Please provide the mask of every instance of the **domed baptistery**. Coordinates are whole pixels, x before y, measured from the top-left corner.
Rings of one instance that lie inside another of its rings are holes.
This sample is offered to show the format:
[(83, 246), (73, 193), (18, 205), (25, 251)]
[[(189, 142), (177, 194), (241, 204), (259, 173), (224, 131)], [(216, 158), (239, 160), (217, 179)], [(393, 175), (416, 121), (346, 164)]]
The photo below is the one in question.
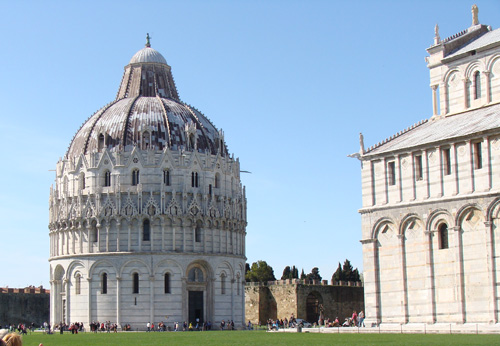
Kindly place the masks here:
[(83, 123), (71, 142), (65, 156), (57, 164), (55, 185), (50, 190), (50, 235), (51, 323), (110, 321), (121, 327), (129, 325), (134, 329), (145, 329), (148, 322), (161, 322), (170, 327), (176, 322), (218, 322), (231, 319), (240, 327), (244, 322), (244, 289), (246, 209), (245, 189), (241, 186), (239, 160), (229, 155), (222, 130), (218, 130), (211, 121), (196, 109), (180, 101), (171, 70), (164, 57), (150, 46), (148, 37), (146, 47), (136, 53), (126, 67), (116, 99), (98, 111)]

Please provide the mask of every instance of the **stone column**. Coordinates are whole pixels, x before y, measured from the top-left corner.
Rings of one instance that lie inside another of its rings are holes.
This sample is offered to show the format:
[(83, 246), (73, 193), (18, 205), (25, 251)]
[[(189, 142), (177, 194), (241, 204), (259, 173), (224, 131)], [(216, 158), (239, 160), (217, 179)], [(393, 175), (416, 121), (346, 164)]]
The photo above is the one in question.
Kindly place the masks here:
[(92, 279), (91, 277), (87, 277), (88, 287), (88, 321), (87, 323), (89, 326), (92, 321)]
[(182, 225), (181, 227), (182, 231), (182, 252), (186, 252), (186, 226)]
[(128, 229), (127, 250), (129, 253), (131, 250), (131, 220), (127, 220), (128, 224)]
[(83, 253), (83, 233), (82, 226), (80, 223), (79, 232), (79, 252), (80, 254)]
[(65, 316), (63, 317), (64, 321), (64, 322), (69, 324), (71, 322), (69, 316), (70, 318), (70, 291), (69, 278), (68, 280), (67, 278), (63, 280), (63, 284), (65, 287), (65, 297), (66, 303)]
[(176, 249), (176, 231), (173, 221), (172, 222), (172, 237), (173, 235), (172, 244), (173, 248), (172, 249), (174, 252)]
[(99, 223), (98, 222), (96, 226), (97, 230), (97, 251), (95, 252), (101, 252), (100, 246), (101, 240), (101, 224)]
[(486, 87), (486, 102), (489, 103), (491, 102), (491, 78), (491, 72), (489, 71), (483, 71), (484, 77), (485, 75)]
[(116, 283), (117, 287), (116, 292), (116, 322), (119, 329), (121, 329), (121, 304), (120, 300), (121, 294), (121, 280), (122, 280), (121, 276), (116, 275)]
[[(140, 253), (142, 250), (142, 236), (143, 226), (142, 222), (141, 221), (140, 223), (138, 219), (138, 250)], [(150, 230), (151, 232), (151, 229)]]
[(457, 148), (456, 143), (454, 143), (451, 148), (450, 153), (452, 157), (451, 158), (452, 164), (451, 162), (452, 168), (452, 172), (455, 176), (455, 190), (452, 195), (456, 195), (459, 194), (460, 190), (460, 182), (461, 176), (459, 173), (459, 169), (457, 155)]
[(471, 193), (476, 190), (475, 185), (475, 167), (474, 167), (476, 163), (474, 161), (474, 143), (470, 140), (466, 143), (469, 148), (469, 152), (470, 172), (470, 189), (467, 193)]
[(431, 323), (431, 324), (436, 322), (436, 303), (435, 284), (434, 269), (433, 246), (433, 238), (435, 232), (428, 230), (425, 231), (426, 241), (426, 245), (427, 249), (426, 254), (426, 270), (427, 274), (425, 286), (427, 289), (429, 297), (429, 317), (426, 323)]
[(106, 235), (105, 248), (106, 252), (109, 252), (109, 231), (110, 227), (109, 223), (110, 224), (109, 220), (107, 221), (106, 222)]
[(380, 284), (378, 258), (378, 243), (377, 239), (365, 239), (361, 241), (363, 249), (364, 284), (365, 308), (366, 324), (370, 327), (373, 323), (378, 325), (381, 321), (380, 310)]
[(116, 225), (117, 238), (116, 239), (116, 251), (119, 252), (120, 252), (120, 242), (121, 224), (120, 219), (118, 219)]
[(441, 90), (442, 89), (444, 91), (442, 95), (443, 95), (444, 106), (444, 114), (448, 114), (449, 112), (449, 107), (448, 92), (448, 88), (445, 82), (444, 84), (443, 82)]
[(71, 230), (72, 237), (71, 235), (72, 241), (72, 254), (76, 254), (76, 233), (75, 226), (73, 226)]
[(408, 318), (409, 314), (408, 309), (408, 296), (407, 277), (406, 270), (405, 247), (405, 239), (403, 234), (398, 234), (397, 236), (399, 244), (398, 245), (400, 273), (401, 277), (401, 287), (403, 295), (403, 299), (401, 309), (401, 315), (403, 318), (401, 322), (405, 324), (408, 323)]
[(433, 116), (439, 115), (438, 114), (438, 106), (437, 101), (438, 103), (438, 98), (437, 93), (438, 85), (433, 85), (431, 86), (432, 90), (432, 94), (433, 110)]
[(498, 323), (498, 300), (497, 302), (496, 273), (494, 239), (493, 222), (488, 221), (483, 224), (485, 224), (486, 240), (486, 247), (485, 252), (487, 259), (488, 284), (490, 288), (490, 299), (488, 299), (489, 304), (488, 308), (490, 321), (493, 321), (493, 323)]
[(467, 77), (462, 79), (464, 88), (464, 110), (468, 108), (469, 108), (469, 103), (468, 90), (469, 80)]
[(486, 190), (487, 191), (491, 190), (492, 188), (492, 166), (491, 147), (490, 138), (486, 137), (483, 142), (484, 142), (486, 156), (487, 158), (486, 167), (488, 179), (488, 184)]
[(206, 253), (206, 241), (207, 237), (206, 230), (204, 227), (202, 230), (202, 236), (203, 248), (203, 252)]
[[(154, 274), (149, 276), (150, 290), (150, 321), (153, 322), (154, 320), (155, 311), (154, 308), (154, 301), (155, 293), (154, 286), (155, 278), (154, 273), (152, 273)], [(154, 270), (153, 268), (150, 269)]]
[(234, 286), (235, 280), (233, 277), (230, 282), (231, 282), (231, 320), (234, 321), (234, 312), (235, 308), (234, 303)]
[(165, 220), (163, 219), (160, 220), (161, 228), (161, 251), (165, 251)]
[(449, 229), (455, 231), (455, 250), (456, 282), (458, 290), (457, 294), (458, 314), (458, 323), (465, 323), (465, 299), (464, 274), (463, 259), (462, 236), (463, 231), (460, 227), (456, 226)]
[(90, 235), (91, 230), (90, 223), (87, 223), (86, 229), (87, 233), (87, 253), (92, 253), (92, 248), (91, 234)]
[(192, 251), (195, 252), (196, 252), (196, 225), (193, 225), (192, 228)]
[(49, 281), (50, 285), (50, 292), (53, 293), (49, 295), (50, 303), (50, 310), (49, 325), (52, 327), (53, 324), (56, 323), (56, 311), (57, 309), (55, 295), (56, 297), (56, 282), (55, 280), (51, 280)]

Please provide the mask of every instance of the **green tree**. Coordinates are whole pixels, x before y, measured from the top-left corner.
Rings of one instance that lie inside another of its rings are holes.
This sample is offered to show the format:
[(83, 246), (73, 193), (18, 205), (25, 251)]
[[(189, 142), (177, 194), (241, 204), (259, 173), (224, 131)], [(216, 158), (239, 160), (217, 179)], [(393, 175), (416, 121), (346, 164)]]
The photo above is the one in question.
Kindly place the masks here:
[(289, 278), (294, 279), (298, 279), (298, 270), (294, 265), (291, 270), (291, 277)]
[(313, 269), (312, 267), (311, 273), (307, 274), (307, 279), (310, 281), (315, 281), (313, 280), (320, 281), (322, 280), (321, 274), (320, 276), (318, 267), (314, 267)]
[(281, 280), (285, 280), (290, 278), (291, 274), (291, 270), (290, 266), (286, 266), (283, 271), (283, 273), (281, 277)]
[(249, 271), (245, 274), (245, 278), (247, 282), (260, 282), (275, 281), (276, 279), (274, 275), (274, 272), (272, 267), (268, 265), (266, 261), (259, 260), (259, 261), (253, 263)]
[(301, 281), (302, 279), (306, 279), (307, 277), (304, 272), (304, 269), (302, 269), (300, 277)]
[(349, 260), (347, 259), (346, 259), (343, 265), (342, 271), (345, 279), (343, 280), (349, 281), (353, 281), (353, 268)]
[(339, 261), (337, 270), (335, 272), (332, 277), (332, 282), (345, 281), (344, 276), (343, 278), (343, 273), (341, 264)]

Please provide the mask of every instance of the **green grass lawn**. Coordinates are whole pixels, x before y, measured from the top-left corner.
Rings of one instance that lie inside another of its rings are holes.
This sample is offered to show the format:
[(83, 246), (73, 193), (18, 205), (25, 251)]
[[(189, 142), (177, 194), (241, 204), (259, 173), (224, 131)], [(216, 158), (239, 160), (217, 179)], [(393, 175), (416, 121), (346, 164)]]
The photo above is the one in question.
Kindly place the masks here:
[(163, 346), (185, 345), (208, 346), (240, 346), (273, 345), (287, 346), (298, 345), (346, 345), (350, 346), (395, 345), (500, 345), (500, 335), (461, 335), (383, 334), (328, 334), (306, 333), (269, 333), (262, 331), (211, 331), (209, 332), (165, 332), (161, 333), (127, 332), (112, 334), (100, 333), (96, 334), (88, 333), (80, 333), (76, 335), (66, 334), (62, 335), (58, 334), (48, 335), (41, 333), (34, 333), (23, 337), (23, 346), (38, 346), (41, 342), (45, 346)]

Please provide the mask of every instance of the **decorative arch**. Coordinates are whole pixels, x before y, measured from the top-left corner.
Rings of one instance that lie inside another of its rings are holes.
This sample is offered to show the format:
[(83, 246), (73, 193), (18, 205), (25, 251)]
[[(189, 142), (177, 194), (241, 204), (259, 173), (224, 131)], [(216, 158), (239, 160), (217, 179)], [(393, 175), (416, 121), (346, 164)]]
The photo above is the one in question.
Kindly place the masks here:
[(460, 208), (457, 213), (456, 216), (454, 225), (457, 226), (461, 226), (463, 219), (469, 217), (471, 210), (477, 210), (481, 212), (483, 212), (482, 208), (476, 203), (468, 203)]
[(389, 224), (393, 226), (395, 230), (397, 230), (396, 226), (396, 222), (391, 218), (387, 217), (382, 217), (375, 222), (371, 232), (371, 238), (374, 239), (378, 238), (378, 234), (381, 229), (382, 226)]
[(140, 272), (140, 267), (146, 268), (148, 275), (151, 275), (151, 269), (149, 265), (145, 262), (142, 260), (137, 258), (133, 258), (123, 263), (119, 270), (119, 275), (121, 276), (125, 273), (125, 269), (130, 265), (134, 263), (138, 263), (140, 265), (138, 266), (131, 266), (127, 272), (127, 273)]
[(500, 212), (500, 197), (498, 197), (494, 199), (489, 205), (486, 212), (486, 221), (490, 222), (497, 218)]
[(437, 209), (433, 211), (432, 211), (429, 216), (427, 220), (426, 226), (426, 230), (437, 230), (437, 227), (440, 222), (445, 221), (448, 225), (452, 225), (454, 224), (452, 215), (451, 215), (449, 211), (445, 209)]
[[(105, 260), (100, 260), (93, 263), (89, 270), (89, 277), (91, 277), (96, 274), (100, 276), (105, 270), (104, 268), (106, 267), (108, 268), (112, 268), (112, 271), (108, 270), (105, 272), (110, 273), (110, 272), (117, 273), (118, 273), (117, 269), (110, 261), (103, 259)], [(104, 267), (101, 269), (98, 267)], [(99, 268), (100, 269), (98, 271), (97, 268)]]

